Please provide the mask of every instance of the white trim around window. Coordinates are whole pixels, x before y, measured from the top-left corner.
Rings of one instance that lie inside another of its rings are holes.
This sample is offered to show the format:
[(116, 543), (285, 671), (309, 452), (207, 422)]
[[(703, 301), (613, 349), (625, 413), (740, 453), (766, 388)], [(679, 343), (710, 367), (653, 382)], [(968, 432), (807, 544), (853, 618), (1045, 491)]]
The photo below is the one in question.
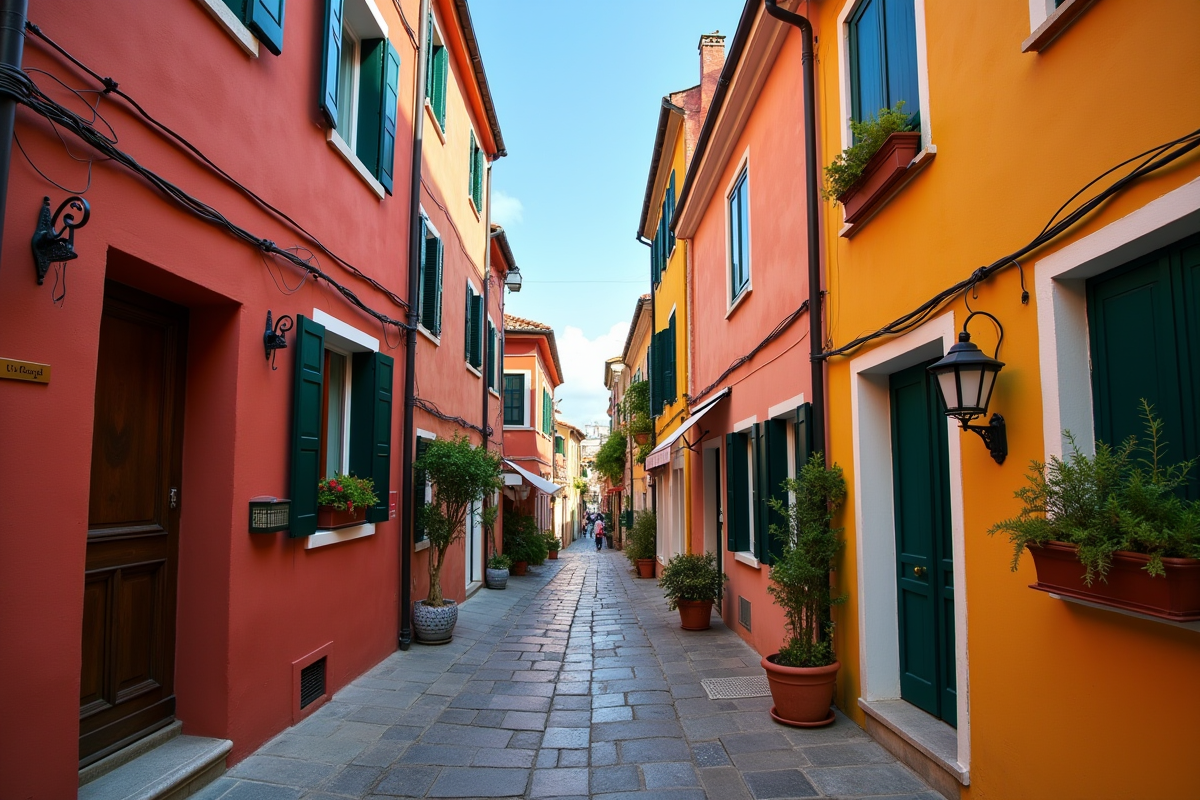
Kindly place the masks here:
[[(500, 391), (501, 403), (502, 427), (510, 430), (531, 429), (532, 398), (534, 394), (534, 388), (532, 384), (532, 372), (528, 370), (502, 370)], [(523, 423), (518, 426), (503, 423), (504, 405), (504, 395), (503, 378), (508, 375), (523, 375), (525, 379), (523, 405)]]
[(197, 0), (225, 30), (245, 53), (253, 58), (259, 58), (259, 41), (246, 26), (222, 0)]
[[(731, 180), (726, 184), (723, 194), (723, 211), (725, 231), (724, 279), (727, 301), (725, 318), (729, 318), (737, 307), (751, 294), (753, 287), (753, 273), (752, 238), (749, 233), (753, 226), (748, 169), (750, 150), (748, 146), (740, 158)], [(732, 228), (730, 216), (730, 203), (734, 191), (743, 178), (745, 178), (747, 211), (746, 254), (746, 283), (736, 297), (732, 290)]]

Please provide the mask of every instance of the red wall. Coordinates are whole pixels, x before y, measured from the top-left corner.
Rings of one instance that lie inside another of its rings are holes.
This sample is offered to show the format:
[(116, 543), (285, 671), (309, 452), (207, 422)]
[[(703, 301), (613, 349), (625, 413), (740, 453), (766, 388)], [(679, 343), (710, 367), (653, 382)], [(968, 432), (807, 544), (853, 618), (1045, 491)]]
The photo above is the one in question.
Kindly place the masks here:
[[(372, 334), (397, 361), (395, 446), (399, 448), (403, 366), (400, 337), (353, 309), (332, 289), (310, 280), (291, 294), (301, 277), (215, 227), (199, 222), (112, 163), (97, 162), (88, 194), (92, 221), (77, 234), (66, 302), (52, 306), (50, 285), (35, 285), (28, 243), (43, 194), (57, 206), (65, 194), (39, 177), (14, 149), (0, 272), (0, 354), (53, 365), (49, 386), (0, 380), (0, 468), (8, 500), (0, 506), (0, 556), (0, 681), (10, 688), (0, 740), (0, 797), (62, 798), (76, 794), (81, 611), (97, 337), (105, 276), (190, 307), (178, 593), (176, 697), (185, 732), (233, 739), (232, 764), (293, 721), (292, 662), (330, 642), (328, 684), (334, 691), (394, 650), (397, 628), (398, 524), (379, 523), (375, 536), (309, 551), (283, 533), (251, 536), (246, 530), (247, 500), (259, 494), (287, 496), (293, 350), (282, 351), (274, 373), (262, 353), (265, 312), (311, 315), (314, 306)], [(332, 249), (404, 297), (413, 56), (394, 6), (380, 3), (402, 58), (395, 194), (381, 201), (326, 141), (316, 102), (323, 2), (294, 0), (288, 4), (283, 55), (249, 58), (196, 1), (124, 5), (98, 2), (53, 3), (33, 1), (29, 18), (97, 72), (106, 75), (237, 178), (307, 226)], [(119, 147), (242, 225), (282, 246), (313, 246), (153, 132), (113, 98), (102, 97), (99, 108), (120, 137)], [(29, 156), (44, 172), (72, 188), (84, 185), (86, 174), (38, 117), (21, 108), (16, 131)], [(318, 263), (372, 306), (396, 318), (403, 310), (317, 250)], [(29, 37), (25, 65), (47, 70), (73, 87), (95, 87)], [(34, 77), (53, 97), (82, 110), (81, 104), (41, 74)], [(410, 21), (417, 14), (414, 0), (404, 3)]]

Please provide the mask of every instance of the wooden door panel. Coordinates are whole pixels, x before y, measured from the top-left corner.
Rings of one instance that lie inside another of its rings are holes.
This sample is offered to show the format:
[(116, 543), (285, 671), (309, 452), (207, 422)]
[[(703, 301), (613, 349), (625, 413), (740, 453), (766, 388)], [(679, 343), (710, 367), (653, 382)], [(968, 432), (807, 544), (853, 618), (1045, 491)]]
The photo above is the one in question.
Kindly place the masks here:
[(89, 764), (171, 721), (174, 711), (175, 594), (178, 516), (171, 489), (181, 487), (184, 354), (186, 350), (186, 310), (111, 282), (106, 285), (98, 351), (95, 414), (92, 449), (80, 703), (80, 764)]

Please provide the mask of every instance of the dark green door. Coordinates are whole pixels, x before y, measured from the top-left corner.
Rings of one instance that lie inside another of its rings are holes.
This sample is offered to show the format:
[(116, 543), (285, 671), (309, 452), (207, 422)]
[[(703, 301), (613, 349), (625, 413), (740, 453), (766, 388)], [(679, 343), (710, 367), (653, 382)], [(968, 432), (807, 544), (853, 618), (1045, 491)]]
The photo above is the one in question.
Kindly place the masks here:
[(936, 386), (926, 372), (931, 361), (893, 374), (890, 380), (899, 640), (901, 698), (956, 726), (956, 685), (954, 621), (953, 559), (950, 520), (947, 421), (940, 409)]

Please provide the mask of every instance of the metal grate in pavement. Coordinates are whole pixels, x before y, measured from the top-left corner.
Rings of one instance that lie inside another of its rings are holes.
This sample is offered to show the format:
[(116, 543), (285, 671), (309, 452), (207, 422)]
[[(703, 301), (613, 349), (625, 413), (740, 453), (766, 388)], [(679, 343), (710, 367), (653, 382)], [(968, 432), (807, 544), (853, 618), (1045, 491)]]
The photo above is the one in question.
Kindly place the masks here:
[(770, 696), (770, 691), (766, 675), (758, 676), (717, 678), (702, 679), (701, 683), (710, 699), (734, 699)]

